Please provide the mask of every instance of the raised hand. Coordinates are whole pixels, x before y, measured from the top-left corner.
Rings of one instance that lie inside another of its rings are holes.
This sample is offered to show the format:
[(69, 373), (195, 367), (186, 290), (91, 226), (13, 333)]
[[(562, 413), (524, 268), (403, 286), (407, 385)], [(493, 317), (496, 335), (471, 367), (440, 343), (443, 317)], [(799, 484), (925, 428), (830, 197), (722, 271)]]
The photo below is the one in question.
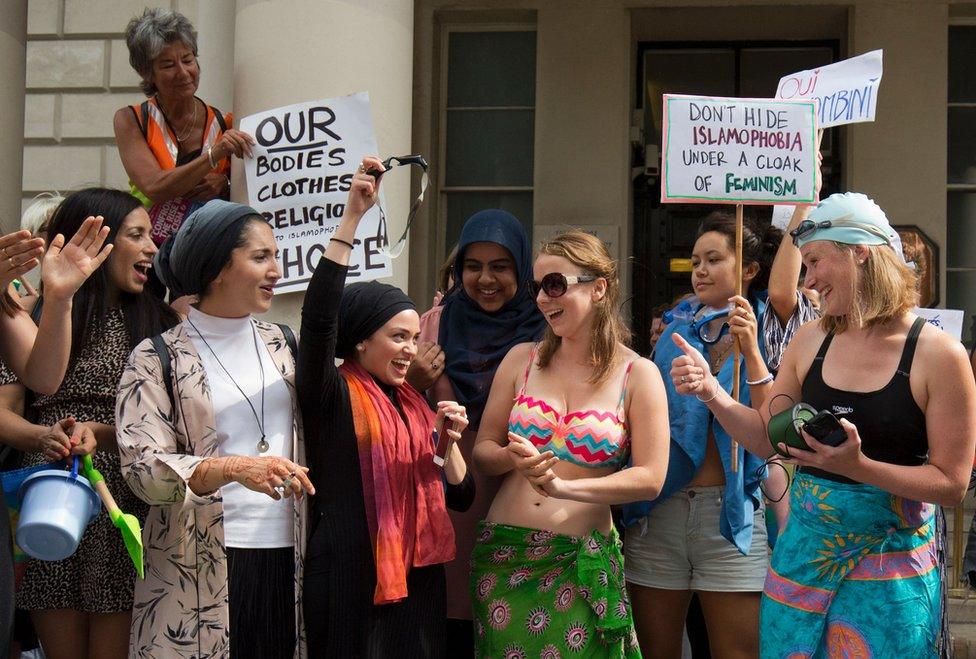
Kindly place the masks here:
[(110, 228), (102, 226), (103, 217), (88, 217), (66, 245), (64, 235), (58, 234), (53, 238), (43, 260), (42, 279), (45, 297), (64, 299), (70, 299), (94, 271), (105, 261), (112, 250), (112, 245), (105, 244)]
[(21, 230), (0, 237), (0, 292), (5, 291), (11, 282), (36, 267), (43, 252), (44, 241), (39, 238), (32, 238), (30, 232), (25, 230)]
[(758, 335), (758, 321), (748, 300), (741, 296), (733, 296), (730, 300), (734, 306), (729, 315), (729, 323), (730, 333), (739, 340), (740, 348), (743, 354), (759, 354)]
[(459, 440), (462, 432), (467, 428), (468, 423), (468, 419), (466, 415), (466, 408), (454, 401), (439, 401), (437, 405), (435, 424), (437, 428), (443, 430), (446, 420), (452, 421), (452, 426), (448, 431), (455, 441)]
[(248, 157), (252, 157), (252, 147), (255, 143), (254, 138), (245, 132), (229, 128), (222, 135), (218, 142), (213, 147), (212, 154), (215, 160), (222, 159), (233, 155), (239, 158)]
[(417, 390), (423, 392), (430, 388), (440, 375), (444, 365), (444, 353), (439, 345), (426, 340), (419, 345), (417, 356), (412, 360), (407, 375), (407, 381)]
[(374, 169), (381, 172), (386, 170), (379, 158), (375, 156), (366, 156), (362, 160), (353, 178), (347, 201), (345, 212), (360, 216), (368, 211), (376, 203), (381, 179), (365, 173)]
[(718, 382), (711, 373), (708, 362), (702, 354), (677, 333), (672, 333), (672, 338), (676, 345), (684, 352), (672, 361), (671, 378), (677, 392), (686, 395), (694, 394), (704, 401), (711, 400), (720, 388)]

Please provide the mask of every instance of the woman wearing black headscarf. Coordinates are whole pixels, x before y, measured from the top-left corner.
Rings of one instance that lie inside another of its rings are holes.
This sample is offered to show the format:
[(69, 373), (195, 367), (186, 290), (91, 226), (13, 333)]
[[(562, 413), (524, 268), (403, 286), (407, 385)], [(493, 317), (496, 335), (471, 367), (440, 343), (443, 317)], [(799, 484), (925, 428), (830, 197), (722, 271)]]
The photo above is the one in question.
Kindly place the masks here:
[[(117, 401), (117, 431), (123, 474), (131, 489), (151, 507), (145, 528), (146, 579), (136, 582), (130, 656), (223, 656), (286, 659), (305, 656), (300, 595), (306, 521), (304, 492), (315, 493), (308, 478), (295, 390), (295, 357), (289, 345), (290, 330), (252, 318), (270, 309), (274, 284), (280, 277), (273, 231), (251, 207), (215, 200), (196, 210), (164, 244), (153, 262), (161, 279), (175, 295), (196, 295), (199, 299), (184, 322), (161, 335), (160, 353), (150, 338), (137, 345), (121, 378)], [(169, 378), (162, 368), (169, 361)]]
[[(467, 409), (470, 432), (463, 437), (460, 446), (466, 461), (470, 461), (475, 437), (496, 369), (511, 347), (540, 339), (546, 323), (531, 294), (532, 258), (530, 242), (519, 220), (503, 210), (490, 209), (477, 212), (468, 219), (462, 229), (452, 270), (454, 283), (442, 302), (424, 314), (421, 323), (424, 328), (434, 328), (436, 335), (421, 335), (421, 354), (408, 375), (408, 381), (419, 389), (427, 389), (431, 400), (454, 398)], [(447, 565), (448, 604), (448, 642), (453, 654), (470, 654), (473, 648), (471, 603), (469, 589), (469, 558), (475, 543), (476, 526), (486, 515), (502, 479), (474, 473), (477, 495), (468, 511), (450, 513), (455, 531), (457, 550), (456, 558)]]
[[(438, 403), (436, 414), (405, 378), (410, 363), (416, 355), (420, 320), (411, 300), (398, 288), (375, 282), (356, 283), (343, 290), (349, 257), (360, 218), (374, 203), (378, 181), (364, 171), (384, 168), (378, 159), (366, 157), (354, 177), (344, 215), (313, 275), (303, 305), (298, 384), (302, 412), (308, 434), (311, 475), (318, 491), (313, 509), (304, 585), (309, 657), (444, 657), (445, 580), (443, 564), (454, 557), (454, 538), (446, 507), (467, 508), (473, 496), (473, 482), (455, 444), (446, 455), (442, 473), (434, 463), (436, 436), (446, 432), (456, 441), (467, 424), (464, 408), (451, 400)], [(443, 429), (445, 418), (453, 422), (453, 428)], [(345, 360), (340, 368), (335, 367), (335, 356)]]

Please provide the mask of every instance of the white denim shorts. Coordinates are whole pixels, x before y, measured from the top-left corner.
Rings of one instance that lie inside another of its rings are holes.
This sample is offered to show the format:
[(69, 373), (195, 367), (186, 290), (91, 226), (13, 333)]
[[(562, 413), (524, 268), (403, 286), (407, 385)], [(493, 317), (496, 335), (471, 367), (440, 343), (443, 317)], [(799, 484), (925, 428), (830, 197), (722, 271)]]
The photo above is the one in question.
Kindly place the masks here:
[(724, 486), (684, 488), (653, 508), (645, 519), (627, 528), (624, 541), (626, 581), (639, 586), (669, 590), (686, 590), (728, 592), (759, 592), (763, 589), (769, 558), (764, 512), (762, 508), (755, 512), (751, 547), (748, 555), (744, 555), (719, 532), (719, 524)]

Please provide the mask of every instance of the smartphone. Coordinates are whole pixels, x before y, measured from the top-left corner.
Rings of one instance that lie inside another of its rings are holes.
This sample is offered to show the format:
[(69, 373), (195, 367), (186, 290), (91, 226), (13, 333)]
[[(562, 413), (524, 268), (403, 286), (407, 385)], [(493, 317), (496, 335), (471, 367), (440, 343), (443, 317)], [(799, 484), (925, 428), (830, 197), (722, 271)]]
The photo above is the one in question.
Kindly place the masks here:
[[(436, 444), (436, 448), (433, 460), (436, 465), (443, 468), (450, 450), (454, 442), (449, 433), (445, 432), (440, 436), (435, 429), (434, 434)], [(457, 431), (457, 424), (452, 421), (452, 429)]]
[(819, 412), (802, 426), (803, 430), (819, 442), (832, 446), (837, 446), (846, 441), (847, 436), (846, 432), (840, 424), (838, 419), (830, 411), (824, 410)]

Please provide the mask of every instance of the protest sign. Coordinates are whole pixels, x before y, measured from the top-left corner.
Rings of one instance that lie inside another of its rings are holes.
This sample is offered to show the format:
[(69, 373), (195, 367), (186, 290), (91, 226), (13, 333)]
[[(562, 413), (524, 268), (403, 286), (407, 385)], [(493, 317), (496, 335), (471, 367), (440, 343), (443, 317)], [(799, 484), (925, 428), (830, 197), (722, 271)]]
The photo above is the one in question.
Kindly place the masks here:
[(788, 205), (775, 205), (773, 209), (771, 221), (772, 226), (779, 228), (784, 231), (787, 229), (791, 220), (796, 206)]
[[(282, 277), (276, 287), (277, 292), (305, 291), (317, 264), (343, 213), (353, 176), (362, 158), (379, 152), (372, 123), (368, 93), (362, 92), (347, 96), (295, 104), (253, 114), (240, 120), (240, 129), (254, 136), (253, 157), (245, 160), (249, 204), (261, 213), (273, 229), (278, 246)], [(375, 206), (361, 220), (350, 258), (349, 281), (360, 281), (389, 276), (392, 272), (389, 257), (380, 251), (379, 209)]]
[(661, 201), (665, 203), (736, 203), (759, 204), (812, 203), (816, 198), (817, 141), (814, 102), (673, 95), (666, 94), (663, 99), (664, 113), (662, 128), (663, 140)]
[(961, 340), (965, 316), (965, 310), (922, 308), (914, 308), (913, 313), (925, 319), (929, 323), (941, 329), (957, 340)]
[(876, 109), (878, 92), (883, 72), (883, 50), (876, 50), (837, 63), (791, 74), (780, 79), (775, 95), (776, 99), (815, 99), (818, 103), (818, 124), (820, 128), (852, 123), (874, 121)]

